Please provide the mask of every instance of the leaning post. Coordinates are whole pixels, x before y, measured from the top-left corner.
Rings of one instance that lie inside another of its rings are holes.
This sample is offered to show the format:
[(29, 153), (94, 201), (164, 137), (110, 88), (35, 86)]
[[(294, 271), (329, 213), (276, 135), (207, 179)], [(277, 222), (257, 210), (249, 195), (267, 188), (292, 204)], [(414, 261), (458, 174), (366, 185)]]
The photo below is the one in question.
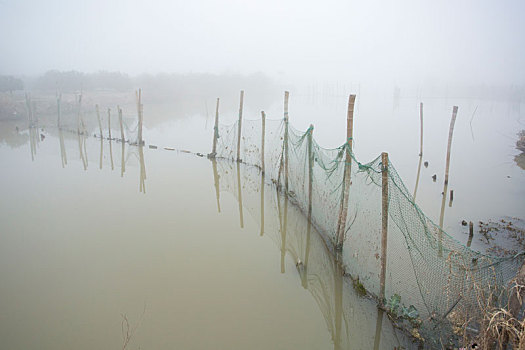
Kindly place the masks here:
[(124, 130), (123, 126), (122, 109), (118, 106), (117, 105), (119, 120), (121, 136), (121, 142), (124, 143), (125, 141)]
[(382, 303), (385, 297), (385, 285), (386, 275), (387, 255), (388, 221), (389, 194), (388, 192), (389, 188), (388, 183), (388, 170), (389, 164), (388, 153), (383, 152), (381, 156), (382, 172), (382, 220), (381, 253), (381, 261), (380, 284), (380, 292), (379, 297)]
[(351, 181), (351, 164), (352, 160), (351, 156), (353, 136), (353, 115), (356, 95), (350, 95), (349, 98), (347, 114), (347, 147), (345, 159), (344, 177), (343, 184), (343, 192), (339, 216), (336, 240), (336, 250), (342, 250), (344, 240), (346, 221), (348, 209), (349, 192)]

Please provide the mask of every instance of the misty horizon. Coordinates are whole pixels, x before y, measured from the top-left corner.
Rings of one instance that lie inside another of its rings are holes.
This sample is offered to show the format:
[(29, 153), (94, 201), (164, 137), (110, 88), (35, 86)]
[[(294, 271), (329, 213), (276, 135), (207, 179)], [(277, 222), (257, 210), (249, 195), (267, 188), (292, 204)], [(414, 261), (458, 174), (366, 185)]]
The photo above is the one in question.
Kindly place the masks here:
[(157, 0), (149, 3), (134, 1), (79, 1), (63, 2), (54, 0), (47, 2), (2, 0), (0, 4), (0, 49), (3, 53), (0, 59), (0, 74), (20, 76), (39, 76), (50, 70), (93, 72), (103, 71), (121, 72), (131, 75), (167, 73), (251, 74), (262, 73), (283, 83), (318, 79), (399, 84), (457, 84), (520, 85), (525, 83), (525, 20), (525, 4), (519, 1), (488, 2), (482, 1), (423, 3), (412, 1), (401, 3), (378, 1), (330, 1), (322, 6), (313, 2), (286, 1), (216, 2), (209, 0), (190, 2)]

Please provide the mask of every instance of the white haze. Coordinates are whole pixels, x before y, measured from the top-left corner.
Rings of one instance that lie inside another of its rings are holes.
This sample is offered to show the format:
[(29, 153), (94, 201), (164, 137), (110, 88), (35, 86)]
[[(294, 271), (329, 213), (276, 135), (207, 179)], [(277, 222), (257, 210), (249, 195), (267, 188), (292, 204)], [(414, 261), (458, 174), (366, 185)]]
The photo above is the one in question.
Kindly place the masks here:
[(92, 72), (100, 70), (119, 71), (131, 74), (169, 72), (248, 73), (263, 72), (282, 81), (297, 79), (332, 79), (397, 83), (417, 83), (436, 82), (448, 84), (525, 84), (525, 2), (521, 0), (507, 1), (466, 0), (454, 1), (379, 1), (375, 0), (347, 1), (268, 0), (260, 1), (222, 0), (169, 1), (103, 0), (65, 1), (55, 0), (0, 0), (0, 74), (37, 75), (51, 69)]

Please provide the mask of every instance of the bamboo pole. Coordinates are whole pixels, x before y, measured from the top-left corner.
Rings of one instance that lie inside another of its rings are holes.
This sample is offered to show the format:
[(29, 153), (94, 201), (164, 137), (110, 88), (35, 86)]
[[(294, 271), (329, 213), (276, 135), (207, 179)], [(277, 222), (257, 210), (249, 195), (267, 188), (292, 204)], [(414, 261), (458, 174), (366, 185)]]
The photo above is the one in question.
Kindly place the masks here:
[(352, 160), (351, 156), (353, 136), (353, 115), (356, 95), (350, 95), (349, 98), (347, 114), (347, 147), (345, 159), (344, 177), (343, 184), (342, 201), (340, 206), (340, 210), (336, 240), (336, 249), (340, 251), (343, 247), (348, 207), (349, 193), (351, 181), (351, 164)]
[(289, 92), (285, 90), (284, 101), (284, 121), (285, 125), (284, 138), (284, 157), (285, 155), (284, 161), (285, 183), (285, 194), (287, 197), (289, 186), (288, 178), (289, 156), (289, 147), (288, 143), (289, 131), (289, 116), (288, 112)]
[(439, 225), (440, 229), (438, 232), (438, 257), (442, 257), (443, 251), (442, 253), (443, 248), (442, 245), (443, 231), (444, 219), (445, 205), (447, 197), (449, 174), (450, 159), (452, 139), (453, 135), (453, 131), (457, 114), (458, 108), (457, 106), (453, 106), (453, 110), (450, 124), (448, 140), (446, 160), (446, 164), (444, 186), (443, 195), (441, 208), (440, 219), (440, 223)]
[(212, 149), (212, 153), (208, 155), (209, 158), (213, 158), (216, 157), (216, 150), (218, 138), (218, 133), (219, 113), (219, 98), (217, 98), (216, 107), (215, 122), (214, 127), (213, 144)]
[(266, 116), (264, 111), (261, 111), (262, 125), (261, 145), (261, 171), (264, 176), (265, 170), (265, 130)]
[(388, 153), (383, 152), (381, 156), (382, 162), (382, 226), (381, 249), (381, 262), (380, 285), (380, 292), (379, 296), (380, 300), (383, 300), (385, 296), (386, 272), (387, 259), (388, 225), (389, 190), (388, 181), (388, 170), (389, 164)]
[(61, 93), (58, 93), (57, 91), (57, 125), (59, 129), (61, 126), (61, 110), (60, 106), (61, 104)]
[(419, 156), (422, 157), (423, 155), (423, 104), (421, 101), (420, 106), (420, 151)]
[(143, 136), (143, 106), (141, 100), (141, 90), (140, 88), (136, 94), (137, 96), (137, 100), (138, 120), (138, 144), (140, 145), (144, 145)]
[(240, 105), (239, 110), (238, 129), (238, 133), (237, 152), (237, 162), (241, 162), (242, 161), (240, 157), (240, 148), (241, 140), (242, 134), (241, 136), (242, 128), (242, 120), (243, 108), (244, 90), (241, 90), (240, 95)]
[(124, 143), (125, 141), (124, 131), (123, 124), (122, 113), (122, 109), (118, 106), (117, 105), (119, 120), (120, 128), (121, 138), (121, 142)]
[(310, 250), (310, 246), (312, 219), (312, 202), (313, 180), (313, 168), (314, 164), (313, 145), (313, 134), (314, 126), (311, 124), (309, 128), (309, 132), (307, 136), (308, 144), (308, 172), (309, 176), (308, 193), (308, 209), (306, 243), (304, 261), (304, 277), (302, 280), (303, 287), (307, 289), (308, 283), (306, 276), (306, 270), (308, 269)]
[(450, 154), (451, 147), (452, 141), (453, 131), (457, 114), (458, 108), (457, 106), (454, 106), (451, 120), (450, 125), (448, 142), (447, 151), (446, 163), (445, 178), (445, 184), (448, 184), (449, 174)]
[(100, 138), (103, 139), (103, 133), (101, 120), (100, 115), (99, 109), (99, 105), (97, 103), (96, 108), (96, 112), (99, 126)]
[(111, 130), (110, 115), (111, 117), (110, 113), (111, 111), (109, 107), (108, 110), (108, 128), (109, 140), (111, 140), (112, 139)]

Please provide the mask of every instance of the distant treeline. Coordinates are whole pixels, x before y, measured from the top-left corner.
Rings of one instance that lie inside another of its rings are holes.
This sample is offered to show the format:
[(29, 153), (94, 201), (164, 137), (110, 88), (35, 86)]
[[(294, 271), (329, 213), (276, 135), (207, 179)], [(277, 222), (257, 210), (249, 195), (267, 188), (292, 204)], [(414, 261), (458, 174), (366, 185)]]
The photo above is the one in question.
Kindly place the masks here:
[(65, 93), (71, 92), (101, 90), (130, 91), (139, 88), (149, 91), (154, 91), (159, 95), (173, 95), (183, 94), (187, 96), (196, 95), (201, 96), (210, 94), (215, 96), (218, 91), (224, 92), (231, 89), (231, 93), (237, 94), (240, 89), (248, 89), (269, 91), (273, 86), (272, 80), (262, 73), (249, 75), (233, 74), (209, 74), (205, 73), (171, 74), (163, 73), (154, 75), (144, 74), (132, 77), (124, 73), (103, 71), (92, 73), (86, 73), (75, 71), (62, 71), (52, 70), (28, 83), (26, 89), (34, 90), (53, 91), (58, 90)]
[(0, 75), (0, 92), (11, 92), (24, 89), (24, 84), (22, 80), (14, 77), (12, 76), (8, 76)]

